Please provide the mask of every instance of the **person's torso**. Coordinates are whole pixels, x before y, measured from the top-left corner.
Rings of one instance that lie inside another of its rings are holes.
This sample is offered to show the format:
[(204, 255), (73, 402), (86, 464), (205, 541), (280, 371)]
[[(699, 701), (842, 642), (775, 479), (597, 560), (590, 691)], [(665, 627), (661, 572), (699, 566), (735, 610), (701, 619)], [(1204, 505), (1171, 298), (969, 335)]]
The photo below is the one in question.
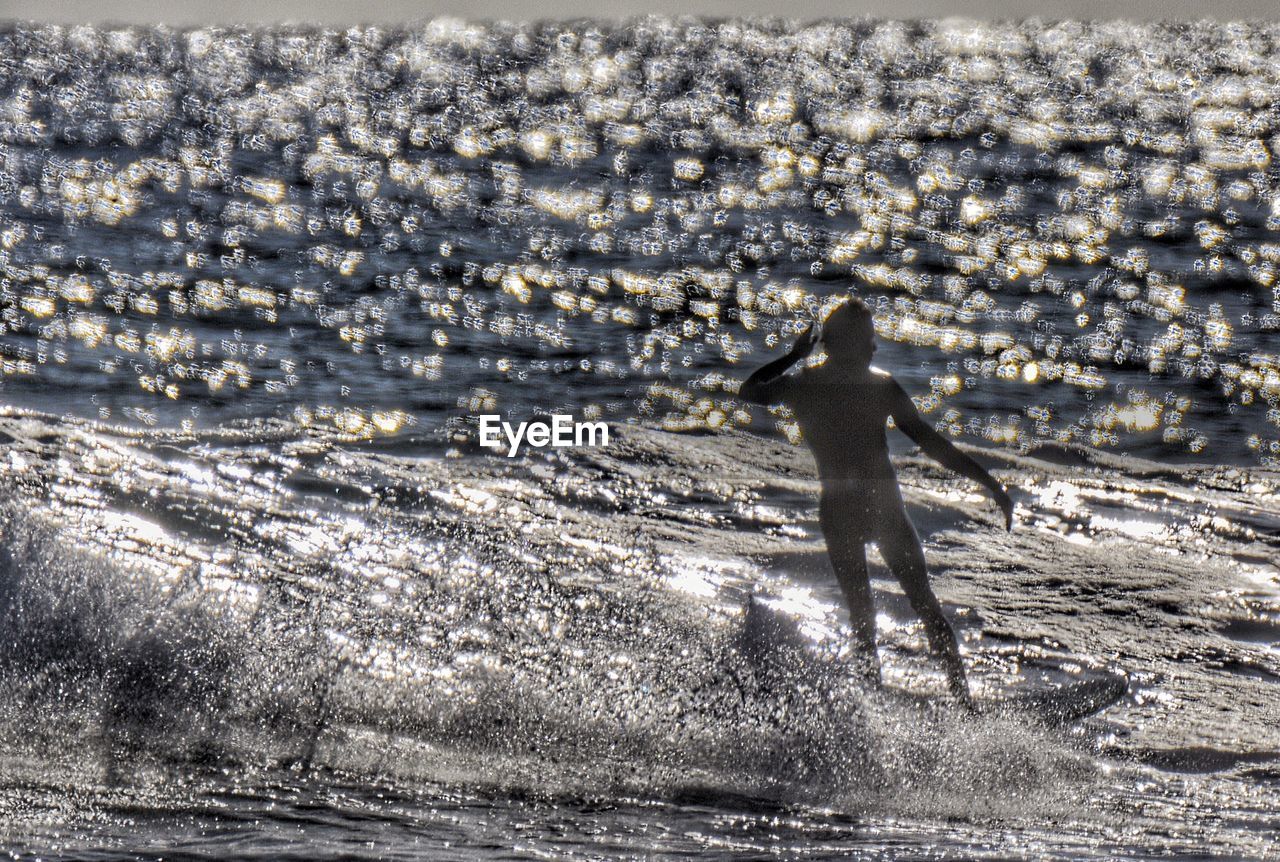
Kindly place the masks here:
[(864, 376), (839, 377), (819, 368), (802, 371), (792, 380), (786, 403), (793, 413), (804, 437), (815, 458), (824, 493), (874, 493), (888, 484), (896, 494), (896, 479), (888, 453), (886, 437), (886, 421), (890, 414), (892, 398), (892, 378), (882, 372), (871, 372)]

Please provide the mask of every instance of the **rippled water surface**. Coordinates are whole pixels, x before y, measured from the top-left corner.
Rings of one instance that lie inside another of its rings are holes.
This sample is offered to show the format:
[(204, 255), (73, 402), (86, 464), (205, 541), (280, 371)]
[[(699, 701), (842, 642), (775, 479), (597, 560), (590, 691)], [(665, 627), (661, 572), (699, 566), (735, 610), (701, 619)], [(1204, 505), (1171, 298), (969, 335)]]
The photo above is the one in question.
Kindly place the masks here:
[(1275, 459), (1280, 371), (1268, 341), (1280, 327), (1276, 288), (1276, 34), (1269, 26), (1218, 25), (680, 22), (651, 19), (624, 26), (480, 26), (445, 19), (408, 30), (112, 30), (10, 27), (0, 49), (4, 391), (10, 400), (133, 424), (181, 426), (274, 414), (360, 437), (401, 432), (412, 421), (430, 431), (480, 408), (527, 412), (565, 406), (622, 420), (649, 414), (679, 428), (746, 424), (751, 418), (733, 398), (739, 365), (776, 346), (824, 298), (851, 288), (875, 302), (888, 363), (913, 383), (922, 406), (952, 433), (1026, 448), (1046, 439), (1238, 462)]
[[(0, 33), (0, 704), (0, 836), (14, 855), (100, 859), (182, 853), (207, 858), (832, 858), (1275, 858), (1280, 599), (1278, 290), (1280, 31), (1268, 25), (676, 22), (648, 18), (626, 24), (479, 25), (444, 19), (401, 30), (4, 28)], [(903, 595), (872, 554), (886, 694), (860, 687), (814, 511), (816, 482), (790, 415), (740, 402), (737, 383), (849, 290), (874, 306), (883, 362), (943, 433), (972, 444), (1019, 498), (1019, 524), (1006, 534), (985, 499), (904, 448), (898, 458), (906, 496), (986, 714), (955, 711)], [(476, 446), (477, 414), (520, 420), (560, 410), (612, 424), (608, 447), (494, 457)], [(1129, 695), (1089, 721), (1056, 728), (992, 705), (1010, 692), (1123, 675)]]

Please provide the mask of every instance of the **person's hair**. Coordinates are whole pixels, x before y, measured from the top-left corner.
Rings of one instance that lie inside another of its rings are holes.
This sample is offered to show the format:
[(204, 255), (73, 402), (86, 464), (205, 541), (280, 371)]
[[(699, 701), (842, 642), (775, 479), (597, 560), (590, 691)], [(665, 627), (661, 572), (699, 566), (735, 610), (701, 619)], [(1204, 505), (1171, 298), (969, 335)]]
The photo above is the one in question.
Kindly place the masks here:
[(870, 321), (872, 313), (869, 307), (860, 297), (850, 296), (847, 300), (834, 308), (826, 317), (823, 324), (824, 328), (835, 329), (848, 327), (857, 323)]

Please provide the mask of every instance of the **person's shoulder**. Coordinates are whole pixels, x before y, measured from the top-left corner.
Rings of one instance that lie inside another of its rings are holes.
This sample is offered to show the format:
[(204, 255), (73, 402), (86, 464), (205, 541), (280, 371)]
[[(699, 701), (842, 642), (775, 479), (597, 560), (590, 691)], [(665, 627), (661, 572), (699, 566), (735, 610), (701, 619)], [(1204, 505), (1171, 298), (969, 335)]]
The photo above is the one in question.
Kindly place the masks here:
[(912, 403), (908, 393), (891, 373), (875, 366), (869, 368), (871, 378), (879, 391), (888, 398), (891, 403), (904, 402)]
[(873, 365), (868, 370), (871, 381), (877, 386), (893, 392), (903, 391), (901, 386), (893, 375), (888, 371)]

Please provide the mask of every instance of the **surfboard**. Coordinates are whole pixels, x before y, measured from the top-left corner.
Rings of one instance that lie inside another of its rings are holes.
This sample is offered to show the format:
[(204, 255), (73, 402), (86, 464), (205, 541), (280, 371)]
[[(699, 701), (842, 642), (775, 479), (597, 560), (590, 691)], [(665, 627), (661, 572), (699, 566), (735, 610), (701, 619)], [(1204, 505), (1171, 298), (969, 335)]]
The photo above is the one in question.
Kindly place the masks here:
[(1050, 726), (1063, 726), (1098, 713), (1122, 699), (1128, 692), (1127, 679), (1119, 674), (1107, 674), (1052, 688), (1012, 692), (995, 699), (977, 701), (978, 713), (997, 714), (1017, 713), (1029, 715)]
[[(1097, 714), (1121, 700), (1128, 692), (1127, 680), (1120, 674), (1104, 674), (1099, 676), (1054, 687), (1029, 690), (1013, 690), (987, 697), (976, 697), (970, 714), (994, 717), (1001, 716), (1032, 720), (1049, 727), (1062, 727)], [(899, 702), (930, 710), (963, 710), (960, 704), (948, 695), (903, 690), (890, 685), (883, 688), (883, 692)]]
[[(1128, 695), (1128, 682), (1124, 675), (1111, 672), (1101, 672), (1084, 679), (1049, 688), (1015, 689), (993, 696), (975, 698), (974, 711), (980, 715), (1012, 715), (1027, 716), (1047, 726), (1061, 727), (1099, 713)], [(812, 644), (799, 630), (794, 617), (777, 610), (753, 594), (745, 601), (736, 643), (739, 652), (764, 679), (777, 673), (783, 686), (796, 682), (807, 674), (822, 674), (824, 669), (811, 652)], [(882, 691), (892, 698), (919, 706), (946, 709), (961, 707), (950, 696), (908, 691), (887, 684)]]

